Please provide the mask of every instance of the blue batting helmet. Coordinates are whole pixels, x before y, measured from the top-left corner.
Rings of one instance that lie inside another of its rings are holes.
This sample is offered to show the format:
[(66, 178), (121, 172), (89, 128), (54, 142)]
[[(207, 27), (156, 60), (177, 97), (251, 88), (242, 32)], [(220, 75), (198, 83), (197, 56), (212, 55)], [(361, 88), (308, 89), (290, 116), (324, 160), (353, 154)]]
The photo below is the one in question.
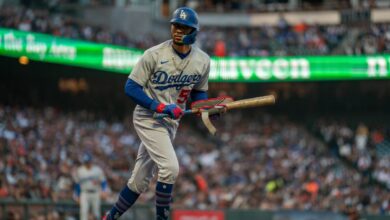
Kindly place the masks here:
[(180, 7), (174, 11), (172, 19), (170, 21), (171, 24), (175, 23), (180, 24), (191, 27), (194, 29), (190, 34), (186, 35), (184, 35), (183, 40), (183, 44), (192, 44), (196, 41), (196, 37), (198, 30), (199, 32), (198, 16), (196, 12), (192, 9), (188, 7)]

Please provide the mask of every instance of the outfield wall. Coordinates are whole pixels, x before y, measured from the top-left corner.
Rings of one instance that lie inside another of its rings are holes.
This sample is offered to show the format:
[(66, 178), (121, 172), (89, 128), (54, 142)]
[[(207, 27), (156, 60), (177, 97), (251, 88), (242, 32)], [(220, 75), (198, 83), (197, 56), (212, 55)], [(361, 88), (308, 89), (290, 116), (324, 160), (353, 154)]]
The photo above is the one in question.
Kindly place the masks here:
[[(226, 209), (224, 210), (207, 210), (173, 210), (171, 214), (172, 216), (172, 220), (348, 220), (347, 217), (338, 213), (327, 212), (295, 211), (264, 211), (251, 209), (251, 210)], [(32, 216), (39, 216), (44, 217), (49, 215), (54, 211), (60, 214), (60, 216), (78, 216), (79, 208), (77, 204), (73, 201), (67, 201), (55, 202), (51, 200), (12, 200), (0, 199), (0, 220), (7, 220), (9, 211), (17, 212), (20, 216), (20, 220), (27, 220), (32, 218)], [(137, 204), (132, 209), (125, 213), (121, 220), (130, 220), (153, 219), (155, 207), (152, 204), (142, 205)], [(390, 216), (388, 215), (362, 215), (360, 220), (389, 220)], [(102, 213), (110, 209), (111, 205), (112, 204), (104, 203), (101, 208)]]

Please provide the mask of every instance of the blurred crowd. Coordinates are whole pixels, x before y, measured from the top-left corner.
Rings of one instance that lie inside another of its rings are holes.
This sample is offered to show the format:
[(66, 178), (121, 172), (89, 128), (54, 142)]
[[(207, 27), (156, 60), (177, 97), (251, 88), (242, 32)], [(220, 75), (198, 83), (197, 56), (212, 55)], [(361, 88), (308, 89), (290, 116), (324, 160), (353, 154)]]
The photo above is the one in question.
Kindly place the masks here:
[[(189, 174), (195, 179), (196, 185), (192, 184), (190, 179), (180, 178), (179, 183), (179, 204), (190, 207), (204, 208), (208, 207), (223, 208), (258, 208), (264, 210), (292, 209), (301, 210), (328, 210), (341, 212), (345, 207), (356, 207), (360, 213), (389, 213), (389, 195), (385, 192), (389, 189), (369, 184), (369, 179), (355, 170), (348, 168), (335, 157), (327, 151), (327, 147), (315, 138), (301, 125), (282, 117), (272, 117), (268, 115), (257, 117), (253, 115), (235, 114), (226, 116), (218, 125), (220, 138), (210, 145), (210, 139), (205, 139), (202, 145), (197, 137), (194, 144), (187, 138), (194, 132), (180, 136), (177, 141), (178, 153), (182, 159), (182, 173)], [(199, 193), (195, 194), (187, 194), (188, 190)], [(197, 146), (209, 146), (202, 149)]]
[(371, 25), (367, 27), (361, 28), (359, 33), (355, 42), (346, 44), (342, 51), (343, 53), (351, 55), (352, 54), (360, 55), (365, 54), (373, 54), (390, 53), (390, 24), (385, 24), (381, 24)]
[(212, 54), (221, 57), (229, 56), (233, 57), (242, 56), (275, 56), (298, 55), (323, 55), (332, 53), (332, 50), (338, 46), (346, 34), (347, 29), (344, 25), (330, 26), (326, 26), (308, 25), (304, 23), (291, 26), (284, 19), (280, 19), (278, 26), (269, 26), (246, 28), (219, 28), (205, 27), (199, 34), (199, 41), (200, 47), (204, 49), (208, 54)]
[(248, 13), (265, 12), (285, 11), (304, 10), (339, 10), (355, 8), (378, 8), (389, 7), (390, 3), (385, 0), (299, 0), (301, 1), (287, 0), (201, 0), (181, 0), (181, 2), (200, 11), (213, 12), (244, 12)]
[[(374, 24), (354, 28), (360, 32), (354, 41), (347, 42), (340, 46), (350, 29), (343, 25), (332, 25), (326, 26), (301, 23), (294, 25), (290, 25), (282, 17), (276, 26), (250, 27), (203, 27), (198, 36), (197, 44), (209, 54), (213, 56), (223, 57), (228, 56), (232, 57), (243, 56), (279, 56), (298, 55), (359, 54), (381, 54), (390, 52), (390, 24)], [(111, 32), (108, 28), (90, 25), (73, 17), (58, 13), (54, 13), (47, 9), (28, 9), (4, 7), (0, 9), (0, 27), (12, 28), (24, 31), (31, 31), (45, 33), (57, 36), (103, 43), (120, 45), (135, 48), (146, 49), (159, 43), (169, 38), (168, 36), (158, 36), (152, 33), (137, 37), (131, 37), (120, 31)]]
[(387, 126), (380, 123), (369, 126), (363, 123), (358, 124), (342, 121), (336, 121), (323, 119), (318, 122), (316, 129), (320, 135), (330, 146), (334, 155), (345, 159), (348, 161), (362, 173), (370, 177), (375, 179), (390, 189), (390, 128)]
[[(294, 0), (229, 0), (177, 0), (178, 4), (182, 5), (186, 5), (195, 9), (201, 12), (215, 12), (219, 13), (228, 12), (244, 12), (248, 13), (257, 12), (290, 11), (297, 10), (340, 10), (354, 8), (378, 8), (389, 7), (390, 3), (386, 0), (302, 0), (298, 1)], [(52, 4), (74, 4), (92, 6), (99, 6), (103, 5), (116, 6), (128, 6), (153, 2), (153, 0), (133, 1), (135, 0), (54, 0), (22, 0), (23, 4), (28, 6), (33, 5), (39, 5), (44, 6)]]
[(103, 120), (95, 121), (95, 116), (87, 112), (79, 112), (66, 114), (49, 107), (43, 110), (27, 109), (22, 110), (17, 108), (0, 107), (0, 116), (1, 120), (0, 129), (0, 145), (3, 158), (0, 163), (1, 176), (2, 198), (10, 197), (17, 199), (26, 198), (30, 199), (49, 198), (56, 201), (72, 198), (72, 174), (74, 170), (80, 163), (80, 159), (84, 153), (89, 152), (96, 156), (95, 162), (103, 168), (105, 172), (109, 174), (111, 180), (117, 180), (123, 171), (127, 177), (130, 164), (128, 162), (133, 156), (137, 147), (134, 143), (134, 134), (120, 123), (109, 123)]
[(128, 1), (126, 0), (20, 0), (20, 4), (21, 4), (27, 7), (47, 7), (56, 6), (62, 4), (71, 5), (71, 4), (75, 5), (84, 6), (92, 6), (111, 5), (115, 5), (117, 2), (122, 1)]
[[(130, 125), (127, 119), (127, 123), (109, 122), (99, 119), (92, 113), (82, 111), (67, 114), (52, 108), (47, 108), (40, 110), (30, 108), (26, 109), (13, 108), (0, 106), (0, 150), (1, 154), (0, 167), (0, 199), (27, 199), (33, 201), (41, 199), (49, 199), (55, 201), (67, 201), (73, 199), (73, 175), (79, 165), (83, 154), (87, 152), (94, 155), (94, 162), (101, 167), (109, 178), (111, 190), (116, 192), (123, 186), (124, 180), (129, 177), (129, 169), (133, 164), (136, 153), (137, 146), (134, 134), (131, 128), (126, 128), (125, 125)], [(17, 219), (18, 212), (11, 213), (12, 219)]]
[(131, 39), (124, 33), (119, 31), (113, 32), (106, 28), (87, 24), (85, 22), (78, 20), (71, 16), (60, 13), (51, 12), (50, 9), (37, 9), (14, 7), (2, 7), (0, 10), (0, 27), (10, 28), (25, 31), (29, 31), (43, 33), (63, 37), (102, 43), (120, 45), (135, 48), (145, 49), (157, 43), (157, 40), (153, 38), (153, 35), (146, 37), (135, 39)]
[[(349, 207), (356, 207), (359, 212), (377, 214), (390, 213), (390, 196), (387, 189), (383, 186), (372, 184), (366, 175), (358, 170), (349, 167), (331, 153), (323, 143), (309, 133), (305, 127), (284, 117), (266, 115), (256, 116), (236, 113), (227, 115), (216, 124), (221, 134), (217, 137), (206, 136), (207, 132), (202, 125), (184, 118), (175, 141), (176, 150), (180, 165), (180, 175), (175, 186), (174, 207), (203, 209), (230, 208), (273, 210), (285, 209), (342, 211)], [(119, 121), (112, 121), (97, 117), (91, 112), (81, 111), (65, 112), (49, 107), (41, 109), (0, 106), (0, 149), (1, 153), (0, 168), (0, 199), (51, 199), (55, 201), (71, 200), (73, 192), (73, 175), (84, 152), (92, 153), (94, 163), (102, 167), (108, 179), (111, 195), (107, 202), (114, 202), (118, 192), (129, 177), (136, 157), (139, 141), (132, 127), (130, 117)], [(150, 189), (140, 197), (139, 203), (152, 203), (154, 199), (153, 185)], [(381, 163), (378, 159), (378, 167), (385, 166), (388, 174), (388, 159), (384, 159)]]

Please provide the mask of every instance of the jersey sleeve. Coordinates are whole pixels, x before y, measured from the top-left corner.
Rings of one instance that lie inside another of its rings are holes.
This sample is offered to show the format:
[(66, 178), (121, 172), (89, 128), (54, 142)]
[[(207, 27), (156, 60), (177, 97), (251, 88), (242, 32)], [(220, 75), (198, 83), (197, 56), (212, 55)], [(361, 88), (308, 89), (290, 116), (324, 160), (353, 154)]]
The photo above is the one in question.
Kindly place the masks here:
[(207, 66), (203, 75), (200, 81), (196, 84), (195, 85), (193, 89), (200, 91), (207, 91), (208, 89), (208, 81), (210, 69), (210, 61), (209, 59)]
[(137, 63), (131, 72), (129, 76), (129, 78), (136, 82), (137, 83), (142, 86), (145, 86), (148, 80), (150, 75), (154, 68), (155, 64), (154, 58), (150, 52), (146, 51), (144, 54)]

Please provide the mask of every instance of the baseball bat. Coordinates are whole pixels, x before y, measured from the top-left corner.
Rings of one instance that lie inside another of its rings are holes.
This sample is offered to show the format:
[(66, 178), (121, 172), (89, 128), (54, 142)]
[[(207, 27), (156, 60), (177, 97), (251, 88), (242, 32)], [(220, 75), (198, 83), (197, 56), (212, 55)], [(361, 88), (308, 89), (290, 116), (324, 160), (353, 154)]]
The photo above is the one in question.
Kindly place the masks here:
[[(226, 110), (237, 109), (247, 108), (263, 106), (270, 105), (274, 104), (276, 99), (274, 95), (266, 95), (268, 96), (263, 96), (246, 99), (239, 100), (231, 102), (224, 104), (225, 107), (226, 105)], [(153, 117), (156, 119), (159, 119), (170, 116), (168, 114), (160, 113), (155, 113)], [(218, 113), (222, 110), (219, 108), (213, 108), (208, 110), (210, 115), (217, 113)], [(192, 110), (190, 109), (184, 111), (184, 115), (195, 113), (197, 113), (201, 110), (199, 109)]]
[[(274, 104), (276, 99), (274, 95), (266, 95), (268, 96), (263, 96), (246, 99), (239, 100), (231, 102), (224, 104), (226, 106), (226, 110), (236, 109), (240, 109), (247, 108), (263, 106), (270, 105)], [(221, 110), (217, 108), (212, 108), (214, 109), (210, 109), (209, 113), (210, 115), (213, 114), (217, 113)]]
[[(161, 119), (166, 117), (170, 117), (169, 114), (161, 113), (154, 113), (153, 118), (156, 119)], [(187, 109), (189, 110), (184, 110), (183, 113), (185, 115), (192, 114), (197, 112), (199, 111), (195, 111), (191, 109)]]

